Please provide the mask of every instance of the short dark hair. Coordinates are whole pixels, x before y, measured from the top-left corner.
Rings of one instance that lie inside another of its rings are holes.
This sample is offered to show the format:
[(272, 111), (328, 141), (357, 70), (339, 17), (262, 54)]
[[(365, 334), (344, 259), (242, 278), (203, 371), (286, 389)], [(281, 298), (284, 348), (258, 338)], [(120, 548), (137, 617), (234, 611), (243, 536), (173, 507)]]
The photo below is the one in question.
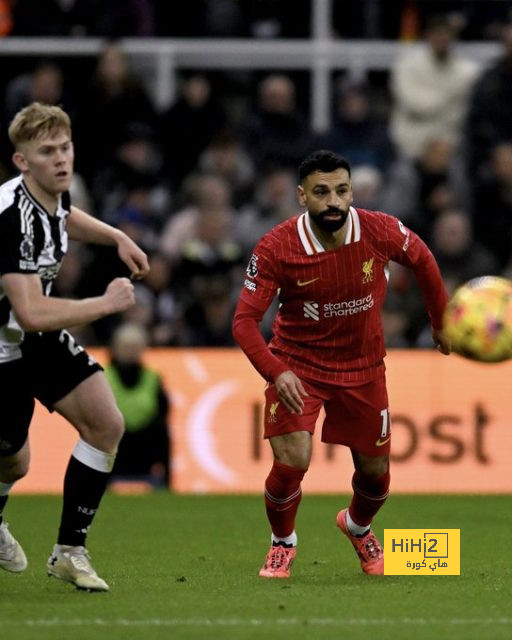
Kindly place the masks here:
[(329, 173), (341, 168), (346, 170), (350, 177), (351, 173), (350, 163), (343, 157), (329, 150), (317, 150), (308, 155), (301, 163), (299, 167), (299, 182), (302, 183), (305, 178), (314, 172), (319, 171)]

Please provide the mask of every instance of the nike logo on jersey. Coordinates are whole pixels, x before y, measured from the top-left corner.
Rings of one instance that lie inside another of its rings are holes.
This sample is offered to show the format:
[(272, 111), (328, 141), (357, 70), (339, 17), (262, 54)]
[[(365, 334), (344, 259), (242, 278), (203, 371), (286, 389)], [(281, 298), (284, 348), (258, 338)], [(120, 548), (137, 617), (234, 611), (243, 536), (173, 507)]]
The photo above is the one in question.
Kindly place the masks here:
[(300, 287), (306, 286), (315, 282), (321, 278), (318, 277), (313, 279), (305, 281), (300, 280), (297, 280), (297, 285)]
[(378, 439), (375, 443), (376, 446), (379, 447), (383, 446), (389, 442), (390, 438), (390, 436), (384, 440)]

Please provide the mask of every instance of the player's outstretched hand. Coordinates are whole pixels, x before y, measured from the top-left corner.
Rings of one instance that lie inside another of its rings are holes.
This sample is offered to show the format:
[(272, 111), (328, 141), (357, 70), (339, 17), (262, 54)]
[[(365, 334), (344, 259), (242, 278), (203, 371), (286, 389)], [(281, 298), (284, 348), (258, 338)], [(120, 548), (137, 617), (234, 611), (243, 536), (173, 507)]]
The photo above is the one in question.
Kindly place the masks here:
[(287, 370), (278, 376), (275, 381), (275, 386), (279, 397), (288, 410), (292, 413), (302, 414), (304, 404), (303, 397), (309, 396), (304, 388), (301, 381), (291, 370)]
[(115, 278), (108, 285), (104, 295), (107, 299), (111, 308), (111, 313), (115, 313), (124, 311), (131, 307), (135, 302), (134, 287), (131, 281), (127, 278)]
[(118, 242), (118, 254), (120, 258), (127, 266), (130, 270), (131, 274), (131, 279), (139, 280), (144, 278), (150, 271), (147, 254), (139, 248), (136, 243), (124, 234)]
[(437, 349), (441, 353), (448, 356), (451, 352), (451, 347), (450, 343), (446, 338), (441, 330), (433, 330), (432, 334), (433, 336), (434, 343)]

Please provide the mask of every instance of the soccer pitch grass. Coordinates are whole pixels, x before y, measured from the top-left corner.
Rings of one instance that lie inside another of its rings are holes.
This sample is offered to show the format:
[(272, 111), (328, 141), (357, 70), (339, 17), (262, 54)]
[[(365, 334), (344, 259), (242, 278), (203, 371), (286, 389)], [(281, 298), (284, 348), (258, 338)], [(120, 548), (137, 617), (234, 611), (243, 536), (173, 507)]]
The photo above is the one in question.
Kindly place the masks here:
[(13, 496), (6, 510), (6, 519), (27, 553), (30, 565), (24, 574), (16, 575), (0, 571), (0, 630), (5, 639), (61, 640), (216, 639), (223, 640), (270, 639), (319, 640), (330, 638), (396, 640), (408, 639), (421, 640), (496, 640), (512, 638), (512, 571), (509, 553), (512, 521), (512, 496), (392, 496), (376, 520), (375, 532), (383, 540), (383, 528), (461, 528), (461, 576), (391, 576), (373, 577), (362, 574), (353, 548), (334, 525), (337, 511), (347, 503), (347, 496), (304, 496), (298, 519), (299, 548), (291, 580), (264, 580), (257, 575), (270, 541), (261, 496), (181, 496), (159, 493), (144, 496), (106, 495), (88, 541), (95, 568), (111, 584), (111, 593), (84, 593), (67, 584), (46, 576), (45, 565), (53, 544), (60, 510), (60, 497)]

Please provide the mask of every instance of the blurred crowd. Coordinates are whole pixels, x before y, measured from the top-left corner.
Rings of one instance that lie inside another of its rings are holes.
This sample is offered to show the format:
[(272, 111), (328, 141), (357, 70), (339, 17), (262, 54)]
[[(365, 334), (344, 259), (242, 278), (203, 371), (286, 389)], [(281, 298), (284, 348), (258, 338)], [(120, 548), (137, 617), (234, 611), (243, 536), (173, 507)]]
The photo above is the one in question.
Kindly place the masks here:
[[(308, 38), (311, 34), (313, 11), (311, 0), (232, 0), (189, 0), (178, 7), (171, 0), (56, 0), (0, 0), (0, 35), (9, 34), (19, 36), (96, 36), (113, 38), (134, 36), (171, 37)], [(332, 0), (332, 28), (334, 37), (349, 38), (391, 38), (415, 36), (423, 23), (433, 11), (451, 15), (457, 22), (460, 37), (467, 40), (477, 40), (496, 37), (502, 23), (509, 19), (510, 5), (508, 0)]]
[[(5, 129), (16, 111), (33, 100), (62, 105), (72, 116), (76, 158), (72, 197), (74, 204), (125, 231), (150, 254), (150, 277), (136, 284), (136, 305), (122, 317), (111, 318), (73, 330), (86, 344), (107, 344), (121, 321), (143, 326), (151, 346), (230, 346), (232, 314), (252, 247), (269, 228), (298, 212), (296, 166), (305, 155), (316, 148), (329, 148), (347, 157), (351, 164), (355, 206), (390, 212), (423, 237), (435, 254), (450, 292), (465, 280), (484, 274), (512, 275), (512, 21), (503, 2), (391, 2), (396, 20), (371, 13), (374, 1), (341, 2), (349, 12), (351, 31), (335, 9), (335, 37), (419, 37), (421, 45), (398, 59), (378, 87), (369, 79), (341, 74), (333, 78), (332, 128), (320, 135), (310, 129), (303, 77), (288, 73), (228, 74), (229, 101), (216, 75), (193, 69), (181, 75), (176, 99), (167, 109), (159, 111), (120, 45), (109, 39), (91, 66), (71, 72), (56, 59), (38, 60), (4, 82), (0, 130), (0, 171), (4, 180), (13, 173)], [(155, 0), (51, 0), (0, 0), (0, 22), (6, 35), (199, 36), (308, 37), (310, 2), (295, 2), (293, 20), (284, 19), (285, 2), (191, 1), (180, 7), (179, 16), (169, 15), (174, 3)], [(423, 307), (410, 273), (393, 264), (383, 322), (389, 347), (426, 347), (432, 344)], [(113, 249), (71, 245), (57, 283), (57, 294), (69, 297), (99, 295), (114, 276), (126, 275)], [(454, 45), (460, 38), (501, 39), (500, 55), (484, 68), (463, 57)], [(267, 337), (271, 330), (271, 309), (262, 327)]]

